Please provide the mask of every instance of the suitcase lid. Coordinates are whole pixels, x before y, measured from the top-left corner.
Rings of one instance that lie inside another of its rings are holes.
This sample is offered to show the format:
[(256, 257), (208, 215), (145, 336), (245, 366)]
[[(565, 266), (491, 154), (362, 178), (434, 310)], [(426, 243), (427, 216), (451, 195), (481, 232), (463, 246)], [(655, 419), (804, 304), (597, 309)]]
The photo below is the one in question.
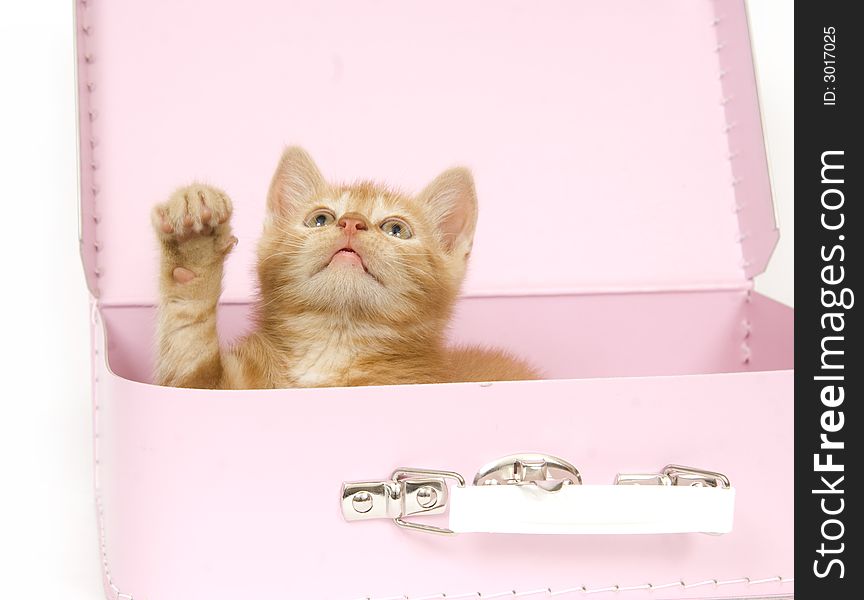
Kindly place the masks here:
[(187, 181), (204, 180), (225, 189), (235, 201), (234, 229), (241, 242), (226, 267), (225, 300), (243, 300), (252, 294), (254, 252), (263, 217), (266, 190), (284, 144), (304, 145), (330, 180), (375, 179), (416, 191), (449, 165), (464, 164), (474, 170), (481, 212), (465, 292), (470, 295), (690, 289), (741, 288), (765, 268), (777, 238), (744, 0), (682, 0), (583, 2), (556, 0), (537, 6), (522, 2), (440, 0), (434, 2), (303, 0), (253, 0), (240, 4), (163, 0), (119, 3), (79, 0), (77, 21), (81, 181), (81, 250), (89, 287), (104, 303), (151, 303), (156, 297), (157, 250), (149, 219), (150, 206)]

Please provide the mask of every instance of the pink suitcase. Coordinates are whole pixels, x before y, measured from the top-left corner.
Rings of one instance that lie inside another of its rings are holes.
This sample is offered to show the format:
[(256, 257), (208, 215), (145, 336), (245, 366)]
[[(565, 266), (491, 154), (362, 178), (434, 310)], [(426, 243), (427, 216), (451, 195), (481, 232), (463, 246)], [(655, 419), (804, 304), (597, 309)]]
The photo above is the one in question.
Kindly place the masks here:
[[(246, 2), (77, 0), (81, 161), (81, 251), (92, 299), (95, 484), (106, 594), (110, 600), (233, 600), (239, 598), (401, 599), (546, 597), (695, 598), (792, 596), (792, 310), (751, 290), (777, 239), (745, 9), (742, 0), (550, 1), (250, 0)], [(251, 267), (269, 179), (284, 143), (303, 144), (333, 180), (372, 176), (414, 191), (454, 162), (473, 168), (481, 214), (468, 278), (452, 331), (453, 339), (506, 347), (542, 366), (549, 379), (534, 382), (251, 391), (185, 390), (151, 386), (157, 251), (148, 217), (151, 206), (189, 179), (212, 181), (233, 196), (239, 246), (228, 262), (220, 332), (227, 340), (245, 330), (252, 289)], [(666, 510), (685, 497), (731, 499), (730, 532), (710, 536), (680, 521), (641, 529), (626, 520), (635, 511)], [(529, 455), (508, 459), (486, 474), (503, 485), (472, 486), (475, 473), (491, 459), (523, 452), (549, 453), (579, 467), (583, 486), (565, 464)], [(660, 473), (671, 462), (721, 472), (731, 486), (712, 476), (687, 486), (689, 473)], [(641, 474), (676, 485), (612, 486), (617, 473)], [(401, 467), (452, 471), (465, 477), (464, 487), (441, 474), (391, 473)], [(570, 529), (558, 522), (559, 515), (596, 492), (594, 509), (571, 512)], [(457, 535), (430, 535), (428, 528), (460, 529)]]

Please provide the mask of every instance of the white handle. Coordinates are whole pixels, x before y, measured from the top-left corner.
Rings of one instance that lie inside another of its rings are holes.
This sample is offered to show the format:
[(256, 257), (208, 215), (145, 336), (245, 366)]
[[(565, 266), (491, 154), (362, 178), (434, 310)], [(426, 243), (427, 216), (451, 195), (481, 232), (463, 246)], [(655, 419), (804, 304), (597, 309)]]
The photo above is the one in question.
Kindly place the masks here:
[(731, 532), (733, 524), (735, 490), (708, 487), (629, 485), (568, 485), (555, 492), (549, 492), (532, 485), (487, 485), (450, 488), (450, 529), (457, 533), (570, 534), (646, 534), (699, 532), (719, 534)]

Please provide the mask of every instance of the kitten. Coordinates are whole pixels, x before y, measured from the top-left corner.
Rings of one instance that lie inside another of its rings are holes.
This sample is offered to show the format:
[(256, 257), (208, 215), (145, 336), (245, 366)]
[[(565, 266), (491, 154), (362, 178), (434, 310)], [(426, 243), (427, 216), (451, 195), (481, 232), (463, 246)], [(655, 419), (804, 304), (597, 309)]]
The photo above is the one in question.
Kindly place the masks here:
[(221, 349), (217, 335), (216, 316), (225, 259), (237, 241), (230, 231), (232, 204), (226, 194), (213, 187), (196, 184), (177, 190), (168, 201), (155, 207), (151, 216), (161, 247), (156, 383), (182, 387), (234, 389), (369, 385), (531, 379), (539, 377), (527, 364), (498, 350), (445, 347), (445, 332), (466, 268), (478, 213), (472, 175), (461, 167), (444, 172), (415, 197), (367, 181), (353, 185), (328, 185), (307, 152), (293, 146), (284, 152), (269, 189), (265, 225), (258, 252), (259, 297), (255, 306), (255, 331), (231, 347)]

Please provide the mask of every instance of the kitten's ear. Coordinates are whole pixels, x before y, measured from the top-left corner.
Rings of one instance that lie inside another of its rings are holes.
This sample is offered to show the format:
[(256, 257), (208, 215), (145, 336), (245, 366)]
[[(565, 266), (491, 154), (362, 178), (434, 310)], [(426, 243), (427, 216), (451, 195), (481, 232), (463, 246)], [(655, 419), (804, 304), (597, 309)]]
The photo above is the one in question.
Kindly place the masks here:
[(434, 180), (419, 194), (418, 199), (431, 213), (448, 251), (462, 250), (466, 253), (470, 252), (477, 218), (477, 200), (472, 174), (467, 168), (457, 167), (445, 171)]
[(272, 180), (268, 196), (267, 208), (270, 214), (284, 217), (290, 215), (295, 207), (303, 205), (320, 194), (326, 187), (326, 182), (312, 159), (306, 151), (299, 147), (293, 146), (285, 149)]

